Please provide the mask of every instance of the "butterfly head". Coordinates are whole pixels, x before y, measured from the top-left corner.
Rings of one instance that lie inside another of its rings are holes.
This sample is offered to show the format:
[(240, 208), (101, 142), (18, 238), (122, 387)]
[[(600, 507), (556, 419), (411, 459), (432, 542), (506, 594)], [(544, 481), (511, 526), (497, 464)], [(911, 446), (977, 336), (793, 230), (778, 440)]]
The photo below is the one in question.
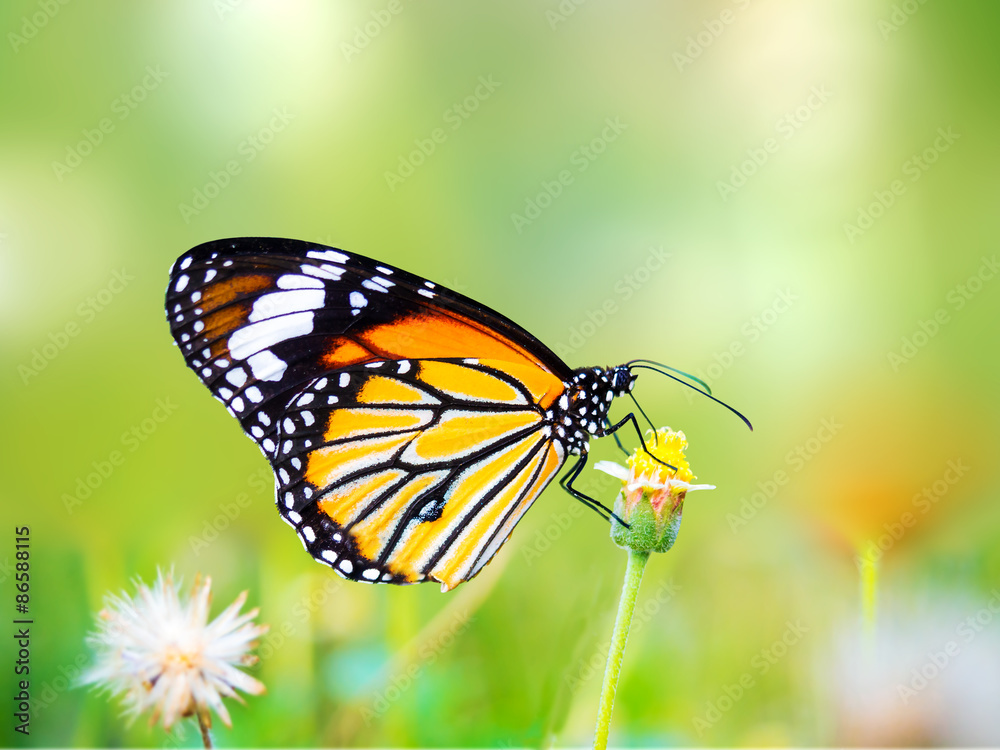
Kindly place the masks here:
[(614, 397), (619, 397), (631, 392), (638, 375), (632, 372), (628, 365), (620, 365), (606, 370), (610, 381), (610, 387)]

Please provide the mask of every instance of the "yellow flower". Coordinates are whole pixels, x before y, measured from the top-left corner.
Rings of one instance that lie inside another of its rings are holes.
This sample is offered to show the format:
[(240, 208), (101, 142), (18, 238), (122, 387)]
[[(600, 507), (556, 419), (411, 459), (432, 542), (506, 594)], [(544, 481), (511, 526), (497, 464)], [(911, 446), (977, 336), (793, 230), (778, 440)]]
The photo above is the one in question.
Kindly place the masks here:
[(629, 527), (612, 520), (612, 538), (620, 547), (637, 550), (664, 552), (672, 547), (679, 529), (686, 493), (697, 490), (714, 489), (714, 485), (697, 485), (690, 483), (695, 478), (684, 455), (687, 443), (684, 433), (662, 428), (655, 432), (647, 430), (646, 445), (648, 451), (640, 447), (628, 458), (627, 467), (608, 461), (598, 462), (594, 467), (623, 481), (623, 487), (615, 502), (614, 511)]

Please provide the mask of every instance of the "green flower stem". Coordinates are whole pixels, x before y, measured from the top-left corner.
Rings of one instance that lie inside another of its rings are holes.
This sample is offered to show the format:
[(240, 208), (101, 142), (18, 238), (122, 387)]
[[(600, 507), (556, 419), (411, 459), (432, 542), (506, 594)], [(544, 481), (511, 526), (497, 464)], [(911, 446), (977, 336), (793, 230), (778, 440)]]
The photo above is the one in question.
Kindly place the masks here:
[(620, 675), (623, 656), (634, 611), (638, 592), (644, 569), (650, 555), (650, 551), (638, 551), (629, 549), (627, 567), (610, 647), (601, 693), (594, 743), (594, 750), (606, 750), (615, 695)]

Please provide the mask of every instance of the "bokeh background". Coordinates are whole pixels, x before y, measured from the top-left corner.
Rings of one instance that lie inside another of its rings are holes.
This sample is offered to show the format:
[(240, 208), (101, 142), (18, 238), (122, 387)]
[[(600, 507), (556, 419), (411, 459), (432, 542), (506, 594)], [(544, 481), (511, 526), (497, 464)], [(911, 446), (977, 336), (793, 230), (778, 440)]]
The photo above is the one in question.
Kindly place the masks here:
[[(310, 239), (373, 256), (462, 291), (511, 316), (577, 366), (653, 358), (698, 375), (755, 422), (752, 434), (721, 407), (652, 372), (641, 376), (636, 394), (655, 422), (686, 430), (695, 473), (719, 489), (691, 496), (677, 547), (649, 563), (619, 692), (611, 742), (620, 745), (967, 745), (1000, 743), (1000, 506), (997, 502), (1000, 143), (1000, 8), (988, 3), (911, 0), (750, 0), (619, 4), (586, 0), (505, 3), (192, 1), (151, 4), (10, 0), (0, 12), (0, 298), (3, 522), (2, 611), (13, 613), (14, 526), (32, 529), (32, 735), (16, 735), (6, 711), (4, 744), (198, 746), (198, 734), (127, 724), (103, 695), (70, 686), (89, 656), (83, 641), (105, 596), (170, 565), (189, 584), (198, 572), (213, 576), (217, 610), (244, 588), (271, 628), (254, 671), (269, 693), (233, 707), (234, 729), (217, 729), (219, 746), (576, 746), (590, 743), (606, 645), (625, 561), (602, 523), (555, 486), (545, 492), (485, 574), (445, 596), (433, 586), (394, 588), (344, 584), (310, 559), (275, 513), (267, 464), (181, 362), (161, 311), (169, 264), (188, 247), (219, 237), (257, 235)], [(3, 695), (14, 694), (12, 638), (0, 648)], [(585, 488), (611, 503), (617, 488), (589, 470)], [(615, 458), (612, 441), (597, 441), (595, 458)]]

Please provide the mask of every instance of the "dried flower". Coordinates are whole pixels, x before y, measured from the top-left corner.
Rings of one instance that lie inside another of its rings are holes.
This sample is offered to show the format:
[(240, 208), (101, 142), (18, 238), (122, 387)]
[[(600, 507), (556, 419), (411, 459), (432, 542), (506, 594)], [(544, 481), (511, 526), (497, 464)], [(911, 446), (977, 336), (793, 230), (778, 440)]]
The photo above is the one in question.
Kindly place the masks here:
[(695, 485), (690, 482), (695, 478), (683, 453), (687, 443), (684, 433), (662, 428), (656, 432), (648, 431), (646, 441), (648, 452), (640, 447), (627, 460), (628, 467), (609, 461), (600, 461), (594, 467), (623, 481), (623, 487), (616, 500), (614, 507), (615, 514), (629, 525), (628, 528), (612, 519), (612, 539), (621, 547), (634, 550), (664, 552), (670, 549), (676, 539), (681, 519), (684, 499), (689, 491), (714, 489), (714, 485)]
[(83, 683), (101, 684), (114, 695), (122, 695), (126, 711), (134, 717), (151, 709), (150, 725), (161, 719), (166, 730), (179, 718), (196, 715), (203, 729), (210, 725), (210, 708), (231, 728), (231, 718), (221, 699), (227, 697), (243, 702), (236, 690), (255, 695), (265, 692), (265, 685), (236, 668), (256, 663), (256, 657), (249, 653), (258, 637), (267, 632), (267, 627), (252, 622), (258, 615), (258, 608), (239, 614), (247, 596), (245, 591), (212, 622), (208, 622), (211, 578), (196, 579), (190, 597), (182, 601), (171, 574), (159, 572), (155, 584), (149, 588), (140, 580), (135, 581), (136, 597), (107, 595), (105, 608), (98, 614), (98, 629), (88, 639), (96, 653), (96, 664), (83, 676)]

